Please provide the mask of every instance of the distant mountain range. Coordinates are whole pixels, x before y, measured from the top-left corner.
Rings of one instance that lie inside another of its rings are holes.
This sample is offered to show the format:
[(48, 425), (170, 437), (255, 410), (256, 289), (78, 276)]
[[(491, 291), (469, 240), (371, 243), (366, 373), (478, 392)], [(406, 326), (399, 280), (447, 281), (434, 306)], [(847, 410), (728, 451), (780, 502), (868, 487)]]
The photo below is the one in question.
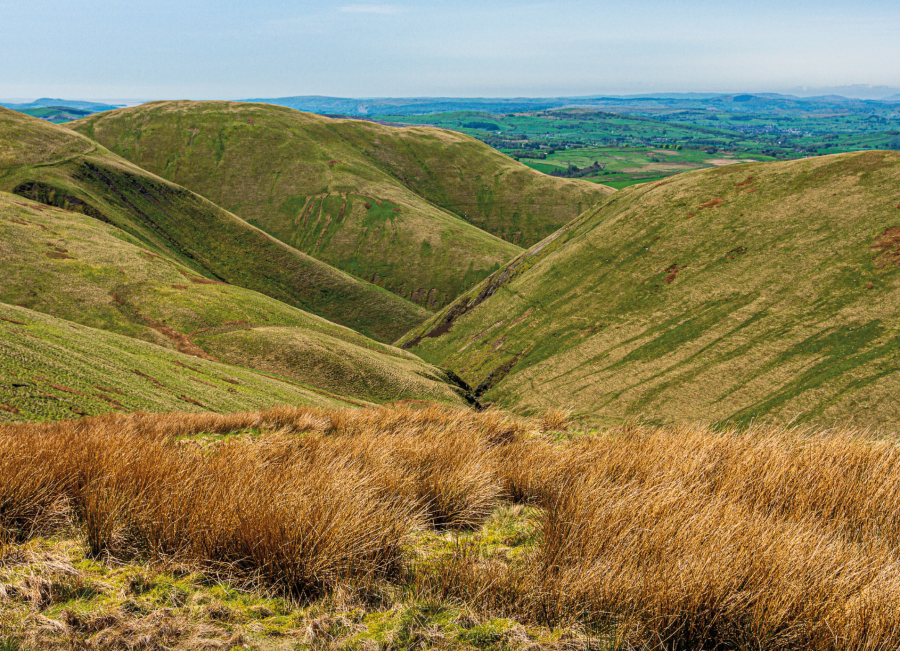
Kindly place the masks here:
[(46, 98), (42, 98), (28, 103), (8, 103), (0, 102), (0, 106), (14, 110), (22, 111), (20, 110), (50, 107), (61, 107), (85, 110), (92, 112), (99, 112), (121, 108), (124, 104), (115, 105), (86, 101)]
[(538, 98), (344, 98), (317, 96), (303, 96), (272, 98), (254, 98), (239, 101), (273, 104), (304, 111), (328, 115), (341, 115), (365, 117), (383, 115), (414, 115), (458, 111), (475, 111), (501, 113), (547, 110), (566, 107), (605, 108), (643, 107), (648, 108), (727, 108), (733, 111), (780, 110), (814, 106), (822, 109), (829, 105), (858, 106), (869, 104), (881, 104), (886, 101), (900, 102), (900, 94), (881, 100), (858, 99), (835, 95), (803, 97), (770, 93), (743, 94), (663, 93), (625, 96), (604, 95), (576, 97)]
[[(318, 114), (363, 117), (390, 115), (396, 116), (465, 111), (509, 113), (579, 107), (583, 108), (628, 110), (672, 108), (676, 109), (709, 108), (736, 111), (777, 111), (815, 107), (821, 109), (834, 105), (857, 107), (893, 102), (900, 103), (900, 92), (881, 99), (861, 99), (828, 92), (835, 90), (853, 90), (848, 87), (840, 89), (822, 89), (823, 95), (803, 96), (773, 93), (749, 93), (727, 94), (705, 93), (664, 93), (629, 95), (603, 95), (539, 98), (530, 97), (492, 98), (417, 97), (407, 98), (356, 98), (317, 96), (298, 96), (242, 99), (236, 101), (271, 104)], [(96, 113), (123, 107), (126, 103), (115, 104), (54, 98), (43, 98), (27, 103), (0, 102), (0, 106), (19, 111), (30, 111), (43, 108), (67, 108)], [(881, 92), (888, 92), (895, 89), (882, 88)]]

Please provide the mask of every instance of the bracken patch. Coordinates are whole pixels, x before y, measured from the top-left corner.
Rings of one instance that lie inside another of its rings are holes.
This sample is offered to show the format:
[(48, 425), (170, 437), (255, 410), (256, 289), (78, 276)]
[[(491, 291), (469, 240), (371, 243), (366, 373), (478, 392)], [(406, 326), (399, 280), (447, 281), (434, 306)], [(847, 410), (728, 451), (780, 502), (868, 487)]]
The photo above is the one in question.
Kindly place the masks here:
[(686, 268), (686, 265), (679, 266), (677, 263), (671, 265), (662, 272), (666, 274), (665, 281), (667, 284), (671, 284), (676, 280), (678, 273)]
[(871, 247), (876, 252), (875, 257), (883, 263), (894, 264), (900, 266), (900, 226), (894, 226), (885, 229), (875, 240)]
[(720, 197), (716, 197), (709, 200), (699, 205), (701, 209), (711, 208), (722, 205), (724, 203), (724, 199)]

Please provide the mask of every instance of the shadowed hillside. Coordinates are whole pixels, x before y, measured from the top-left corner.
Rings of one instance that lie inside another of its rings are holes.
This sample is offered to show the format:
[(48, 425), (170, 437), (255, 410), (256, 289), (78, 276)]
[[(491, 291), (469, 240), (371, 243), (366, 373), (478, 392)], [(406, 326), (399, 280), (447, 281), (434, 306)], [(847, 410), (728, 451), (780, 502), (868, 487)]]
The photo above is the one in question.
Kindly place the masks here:
[(76, 211), (124, 230), (152, 253), (168, 256), (204, 281), (228, 283), (251, 289), (349, 327), (381, 341), (392, 341), (425, 318), (425, 310), (384, 290), (358, 280), (280, 242), (192, 192), (142, 170), (79, 134), (27, 116), (0, 108), (0, 189), (48, 204)]
[(430, 128), (396, 128), (355, 120), (337, 120), (269, 105), (216, 102), (156, 102), (82, 119), (70, 126), (144, 168), (201, 194), (295, 248), (432, 309), (441, 307), (521, 252), (520, 245), (533, 244), (605, 197), (611, 190), (585, 182), (556, 179), (535, 172), (468, 136)]
[(864, 152), (790, 162), (741, 165), (680, 175), (660, 183), (629, 188), (536, 246), (403, 339), (401, 343), (430, 362), (451, 367), (488, 400), (526, 411), (565, 401), (600, 422), (640, 417), (663, 421), (689, 419), (750, 421), (758, 418), (897, 427), (900, 422), (900, 347), (900, 153)]
[(407, 352), (373, 341), (356, 332), (253, 291), (204, 278), (168, 258), (142, 247), (136, 238), (88, 216), (32, 202), (0, 192), (0, 302), (22, 306), (68, 320), (144, 340), (192, 356), (256, 369), (342, 396), (379, 403), (407, 399), (424, 399), (461, 404), (460, 389), (448, 382), (447, 375)]

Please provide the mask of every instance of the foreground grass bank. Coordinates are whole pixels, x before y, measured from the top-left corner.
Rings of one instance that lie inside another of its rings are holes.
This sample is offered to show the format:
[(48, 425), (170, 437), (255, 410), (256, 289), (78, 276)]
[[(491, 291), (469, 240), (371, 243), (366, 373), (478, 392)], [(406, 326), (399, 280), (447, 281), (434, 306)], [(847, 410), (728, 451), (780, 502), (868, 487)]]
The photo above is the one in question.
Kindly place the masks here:
[(589, 434), (567, 433), (565, 415), (551, 412), (539, 420), (513, 420), (498, 413), (429, 408), (347, 410), (280, 408), (226, 416), (203, 414), (114, 416), (53, 424), (8, 426), (0, 429), (0, 582), (4, 635), (25, 648), (137, 648), (198, 648), (529, 648), (647, 648), (890, 649), (899, 644), (897, 552), (900, 541), (900, 448), (895, 440), (849, 431), (806, 431), (760, 428), (739, 432), (696, 427), (620, 428)]

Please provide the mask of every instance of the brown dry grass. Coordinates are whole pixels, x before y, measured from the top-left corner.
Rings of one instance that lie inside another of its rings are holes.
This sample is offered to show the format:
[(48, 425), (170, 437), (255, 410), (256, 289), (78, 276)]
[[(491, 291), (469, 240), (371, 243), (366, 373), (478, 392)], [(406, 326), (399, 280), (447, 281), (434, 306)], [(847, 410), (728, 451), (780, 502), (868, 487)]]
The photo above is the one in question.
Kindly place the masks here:
[[(769, 428), (722, 432), (699, 426), (659, 428), (624, 427), (589, 436), (540, 434), (568, 421), (563, 411), (532, 421), (515, 421), (497, 412), (401, 408), (347, 411), (282, 408), (254, 414), (152, 416), (144, 414), (0, 429), (0, 518), (8, 540), (55, 528), (68, 510), (80, 523), (95, 554), (192, 564), (218, 576), (261, 584), (299, 599), (339, 588), (360, 589), (386, 581), (406, 586), (417, 598), (462, 604), (485, 616), (508, 617), (530, 625), (581, 625), (615, 648), (893, 649), (900, 645), (900, 573), (900, 445), (857, 431), (818, 432)], [(427, 527), (459, 529), (479, 526), (503, 498), (539, 506), (543, 515), (538, 540), (518, 557), (487, 555), (464, 545), (436, 557), (412, 555), (412, 533)], [(186, 436), (250, 432), (263, 435), (226, 438), (207, 446), (182, 443)]]
[(871, 247), (876, 252), (876, 259), (878, 259), (880, 253), (880, 261), (882, 266), (886, 263), (891, 263), (900, 265), (900, 226), (893, 226), (885, 229), (875, 240)]
[[(204, 414), (110, 416), (73, 422), (0, 428), (0, 520), (4, 539), (10, 541), (53, 529), (67, 511), (81, 524), (93, 555), (124, 559), (137, 557), (195, 565), (214, 575), (263, 584), (291, 597), (306, 598), (349, 581), (358, 582), (395, 575), (401, 566), (406, 538), (423, 523), (455, 528), (477, 525), (492, 511), (500, 491), (490, 457), (491, 441), (507, 422), (496, 415), (478, 417), (431, 408), (423, 410), (324, 411), (296, 408), (277, 408), (266, 412), (223, 416)], [(200, 433), (227, 433), (267, 429), (266, 437), (229, 439), (213, 447), (182, 445), (178, 439)], [(439, 420), (459, 426), (452, 433), (429, 424)]]
[(540, 428), (544, 432), (555, 431), (566, 432), (572, 424), (573, 409), (569, 408), (554, 408), (546, 411), (540, 416), (539, 421)]
[(542, 541), (522, 564), (502, 565), (463, 555), (443, 563), (438, 571), (423, 580), (423, 589), (442, 598), (475, 599), (478, 607), (498, 615), (547, 624), (587, 621), (617, 648), (889, 649), (900, 643), (898, 552), (900, 544), (900, 448), (895, 440), (879, 440), (858, 432), (806, 432), (777, 429), (716, 432), (702, 426), (660, 429), (626, 428), (566, 442), (520, 440), (500, 450), (498, 471), (504, 487), (513, 498), (544, 505)]

